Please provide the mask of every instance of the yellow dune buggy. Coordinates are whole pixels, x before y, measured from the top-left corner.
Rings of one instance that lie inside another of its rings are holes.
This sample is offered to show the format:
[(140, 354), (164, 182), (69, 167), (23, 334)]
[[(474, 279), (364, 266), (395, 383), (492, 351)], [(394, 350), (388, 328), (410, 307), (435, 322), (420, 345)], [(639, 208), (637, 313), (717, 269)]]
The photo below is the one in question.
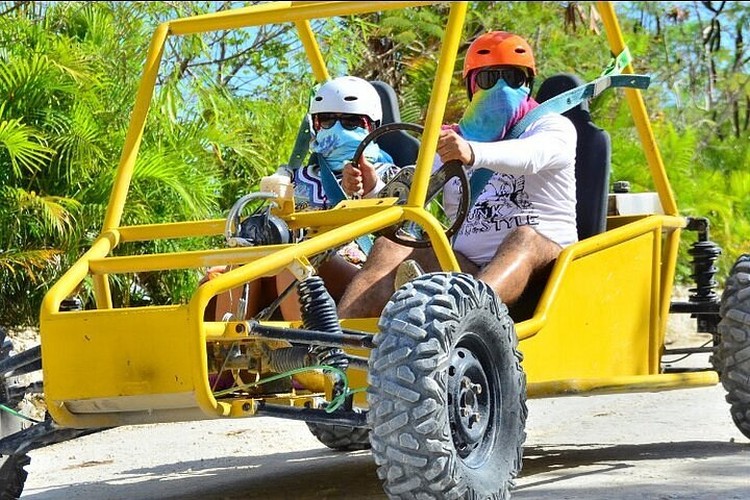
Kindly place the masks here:
[[(452, 1), (424, 127), (400, 123), (396, 112), (380, 133), (421, 130), (421, 138), (402, 172), (377, 199), (346, 200), (327, 211), (296, 212), (289, 186), (262, 183), (262, 190), (237, 201), (226, 219), (133, 226), (121, 225), (127, 194), (167, 37), (277, 23), (294, 23), (317, 82), (330, 78), (309, 20), (402, 8), (427, 8), (432, 2), (278, 2), (166, 22), (154, 32), (101, 234), (83, 256), (50, 288), (41, 311), (41, 348), (13, 355), (7, 345), (0, 360), (0, 381), (41, 366), (48, 420), (0, 439), (2, 498), (20, 496), (30, 449), (115, 426), (264, 415), (305, 421), (324, 444), (335, 449), (371, 448), (385, 491), (392, 498), (507, 498), (522, 464), (527, 398), (677, 389), (718, 384), (721, 373), (736, 424), (750, 437), (750, 357), (741, 355), (750, 349), (750, 256), (741, 258), (729, 275), (722, 300), (717, 296), (714, 263), (720, 250), (710, 241), (706, 219), (680, 217), (638, 88), (624, 89), (656, 187), (649, 203), (637, 203), (640, 194), (609, 193), (608, 139), (578, 107), (565, 112), (579, 129), (578, 161), (592, 172), (578, 177), (580, 241), (564, 249), (527, 317), (512, 317), (490, 288), (461, 271), (449, 242), (450, 232), (426, 206), (448, 180), (466, 181), (463, 167), (449, 164), (432, 176), (432, 165), (461, 39), (467, 3)], [(337, 319), (333, 302), (316, 270), (328, 255), (359, 237), (375, 234), (433, 248), (444, 271), (420, 276), (397, 289), (379, 318)], [(187, 303), (167, 306), (113, 307), (110, 276), (125, 273), (205, 268), (228, 265), (230, 270), (200, 285)], [(273, 314), (279, 300), (271, 300), (260, 313), (248, 316), (243, 295), (220, 316), (215, 314), (219, 297), (282, 272), (291, 272), (301, 304), (302, 321), (283, 321)], [(678, 352), (664, 347), (668, 314), (694, 314), (701, 331), (714, 333), (714, 346), (681, 350), (678, 354), (713, 351), (712, 365), (688, 371), (672, 369), (661, 358)], [(128, 242), (224, 235), (228, 246), (204, 251), (115, 256), (112, 251)], [(670, 300), (682, 230), (698, 233), (691, 251), (696, 285), (688, 302)], [(611, 4), (597, 3), (613, 55), (626, 48)], [(96, 308), (84, 310), (74, 301), (75, 290), (90, 276), (95, 286)], [(549, 98), (577, 87), (564, 78), (545, 87)], [(11, 405), (23, 392), (0, 383), (0, 402)], [(409, 226), (421, 228), (421, 237), (409, 240)], [(633, 70), (625, 64), (620, 75), (627, 79)], [(244, 207), (254, 203), (261, 207), (246, 215)]]

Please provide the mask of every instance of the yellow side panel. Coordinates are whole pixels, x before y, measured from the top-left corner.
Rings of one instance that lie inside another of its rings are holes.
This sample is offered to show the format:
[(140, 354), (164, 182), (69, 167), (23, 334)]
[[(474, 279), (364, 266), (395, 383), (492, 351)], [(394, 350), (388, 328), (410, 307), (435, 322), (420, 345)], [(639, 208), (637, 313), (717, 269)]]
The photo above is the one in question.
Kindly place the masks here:
[(519, 346), (524, 355), (523, 365), (530, 383), (555, 380), (649, 374), (649, 340), (652, 315), (659, 313), (653, 295), (655, 289), (653, 279), (659, 274), (654, 272), (654, 232), (649, 232), (616, 245), (573, 259), (566, 271), (547, 312), (547, 321), (535, 336), (521, 341)]
[(46, 397), (49, 403), (56, 405), (69, 400), (88, 400), (113, 397), (194, 393), (207, 390), (205, 376), (198, 380), (205, 364), (205, 349), (199, 341), (199, 335), (191, 325), (187, 306), (99, 310), (58, 313), (44, 320), (42, 327), (43, 372)]

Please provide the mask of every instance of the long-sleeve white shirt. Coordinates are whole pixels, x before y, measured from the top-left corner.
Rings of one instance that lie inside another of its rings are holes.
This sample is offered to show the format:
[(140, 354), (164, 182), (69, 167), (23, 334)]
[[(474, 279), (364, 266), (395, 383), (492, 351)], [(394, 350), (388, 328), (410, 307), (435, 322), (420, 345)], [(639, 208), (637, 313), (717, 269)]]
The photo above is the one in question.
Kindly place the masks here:
[[(525, 225), (531, 226), (543, 235), (564, 247), (577, 241), (575, 163), (576, 129), (568, 119), (559, 114), (547, 114), (535, 121), (518, 138), (494, 142), (469, 142), (475, 154), (474, 166), (467, 172), (470, 177), (474, 169), (483, 167), (495, 171), (468, 214), (466, 220), (455, 237), (453, 248), (478, 265), (483, 265), (491, 260), (500, 244), (514, 228)], [(447, 184), (443, 197), (444, 209), (451, 218), (456, 215), (461, 186), (455, 182)]]

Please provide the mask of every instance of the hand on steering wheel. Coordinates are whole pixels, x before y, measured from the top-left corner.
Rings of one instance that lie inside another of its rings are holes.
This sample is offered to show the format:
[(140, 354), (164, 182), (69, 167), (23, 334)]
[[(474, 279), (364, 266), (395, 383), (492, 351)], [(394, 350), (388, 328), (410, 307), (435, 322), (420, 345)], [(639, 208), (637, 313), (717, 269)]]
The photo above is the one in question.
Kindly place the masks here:
[[(443, 213), (437, 220), (444, 219), (446, 223), (442, 224), (445, 229), (446, 236), (449, 240), (458, 230), (465, 220), (469, 207), (469, 184), (462, 161), (449, 161), (432, 173), (427, 190), (426, 203), (425, 208), (433, 213), (432, 207), (442, 211), (442, 207), (438, 198), (446, 184), (456, 178), (460, 184), (461, 198), (452, 224), (447, 222), (448, 217)], [(382, 230), (380, 234), (402, 245), (419, 248), (430, 246), (430, 241), (414, 222), (407, 221)], [(400, 172), (381, 190), (378, 197), (398, 197), (403, 203), (407, 199), (414, 172), (414, 166), (402, 167)], [(355, 152), (352, 162), (355, 166), (359, 165), (359, 161), (366, 147), (376, 139), (386, 134), (401, 130), (411, 131), (421, 134), (424, 128), (416, 124), (404, 123), (392, 123), (376, 129), (364, 138)]]

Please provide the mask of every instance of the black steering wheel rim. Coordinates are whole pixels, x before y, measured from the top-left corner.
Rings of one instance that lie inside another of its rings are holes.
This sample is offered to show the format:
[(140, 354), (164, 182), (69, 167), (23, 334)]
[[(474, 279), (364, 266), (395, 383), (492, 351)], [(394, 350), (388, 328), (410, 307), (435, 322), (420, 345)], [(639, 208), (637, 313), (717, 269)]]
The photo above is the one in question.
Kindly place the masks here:
[[(461, 186), (461, 198), (453, 224), (445, 230), (446, 237), (450, 240), (464, 222), (469, 210), (469, 183), (463, 164), (456, 159), (445, 163), (433, 173), (428, 190), (426, 203), (431, 202), (441, 189), (453, 178), (457, 178)], [(385, 135), (397, 131), (410, 131), (422, 134), (425, 128), (417, 124), (402, 122), (395, 122), (380, 127), (369, 133), (361, 142), (356, 150), (352, 160), (353, 165), (358, 165), (366, 147), (372, 142)], [(414, 248), (425, 248), (432, 245), (429, 239), (415, 239), (400, 237), (403, 223), (381, 230), (378, 234), (384, 236), (397, 243)]]
[(403, 122), (394, 122), (377, 128), (368, 134), (361, 142), (356, 150), (352, 159), (352, 164), (358, 165), (366, 147), (375, 140), (389, 133), (402, 130), (415, 132), (421, 135), (425, 129), (421, 126), (416, 124)]

